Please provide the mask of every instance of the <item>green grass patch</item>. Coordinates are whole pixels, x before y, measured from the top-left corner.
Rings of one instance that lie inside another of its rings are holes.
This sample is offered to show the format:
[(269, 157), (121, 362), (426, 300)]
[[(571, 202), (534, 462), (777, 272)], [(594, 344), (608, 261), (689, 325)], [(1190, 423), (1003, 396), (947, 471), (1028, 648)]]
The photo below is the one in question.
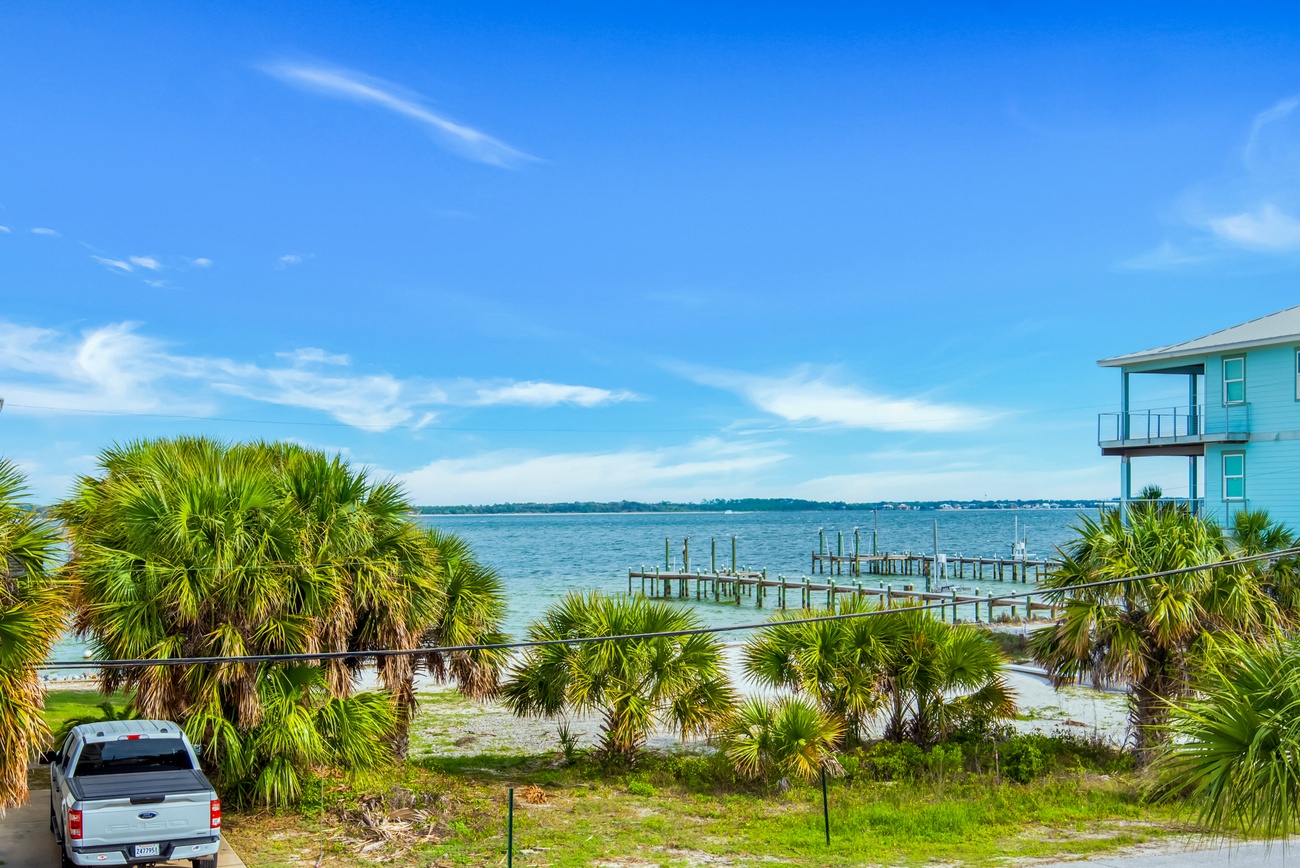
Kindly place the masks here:
[(128, 693), (119, 692), (107, 697), (94, 690), (53, 689), (47, 692), (43, 717), (52, 732), (56, 731), (69, 720), (83, 717), (99, 718), (102, 713), (99, 706), (108, 700), (115, 708), (123, 708), (128, 702), (130, 697)]
[[(362, 866), (385, 860), (420, 866), (495, 865), (505, 857), (506, 790), (515, 787), (515, 862), (521, 866), (580, 866), (603, 862), (629, 867), (653, 866), (780, 864), (800, 866), (896, 865), (919, 866), (938, 861), (973, 866), (1004, 864), (1011, 858), (1087, 856), (1189, 830), (1172, 808), (1145, 804), (1131, 775), (1106, 776), (1080, 770), (1056, 773), (1024, 785), (962, 770), (938, 779), (878, 780), (864, 773), (830, 782), (831, 846), (824, 844), (820, 786), (796, 781), (788, 791), (736, 779), (723, 758), (704, 754), (648, 754), (631, 770), (604, 770), (586, 757), (568, 766), (549, 756), (481, 756), (421, 759), (353, 778), (327, 780), (298, 811), (269, 814), (231, 812), (226, 834), (248, 863), (263, 866), (300, 864), (306, 849), (325, 848), (324, 866)], [(409, 821), (412, 830), (376, 846), (363, 817)]]

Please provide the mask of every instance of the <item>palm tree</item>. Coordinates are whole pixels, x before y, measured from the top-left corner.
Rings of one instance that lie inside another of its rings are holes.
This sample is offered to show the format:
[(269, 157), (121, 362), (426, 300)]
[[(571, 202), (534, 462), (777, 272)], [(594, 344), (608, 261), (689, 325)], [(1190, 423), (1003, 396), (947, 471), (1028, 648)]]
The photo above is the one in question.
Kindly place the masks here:
[[(501, 691), (506, 702), (519, 716), (547, 716), (598, 711), (602, 716), (602, 741), (598, 752), (604, 761), (632, 760), (655, 724), (673, 727), (684, 739), (710, 733), (729, 716), (736, 699), (724, 672), (721, 644), (713, 634), (692, 635), (539, 646), (527, 650)], [(529, 637), (537, 642), (699, 629), (700, 621), (692, 611), (643, 598), (609, 597), (595, 592), (570, 594), (549, 609), (540, 621), (529, 627)]]
[(1188, 797), (1199, 806), (1201, 822), (1213, 832), (1226, 835), (1244, 832), (1269, 838), (1288, 839), (1300, 825), (1300, 640), (1292, 638), (1275, 641), (1233, 641), (1196, 677), (1194, 695), (1173, 705), (1168, 730), (1172, 734), (1156, 764), (1164, 797)]
[[(742, 656), (745, 672), (761, 685), (773, 688), (789, 688), (815, 698), (823, 711), (841, 721), (845, 740), (851, 744), (861, 742), (871, 719), (883, 709), (887, 690), (885, 665), (898, 638), (899, 619), (892, 616), (874, 616), (798, 624), (784, 624), (780, 622), (808, 614), (778, 613), (773, 624), (759, 632), (743, 647)], [(874, 611), (874, 605), (863, 596), (842, 601), (838, 615)], [(830, 609), (812, 613), (816, 615), (838, 614)]]
[[(1235, 514), (1227, 535), (1230, 550), (1237, 556), (1256, 555), (1289, 549), (1297, 545), (1297, 535), (1283, 524), (1273, 521), (1265, 510), (1243, 510)], [(1270, 594), (1278, 603), (1286, 617), (1293, 622), (1300, 613), (1300, 559), (1293, 556), (1270, 563), (1257, 562), (1246, 567), (1258, 576)]]
[[(872, 719), (884, 717), (886, 736), (897, 740), (910, 739), (924, 746), (943, 739), (960, 725), (1005, 718), (1014, 714), (1014, 702), (1001, 676), (1004, 661), (998, 648), (983, 633), (970, 626), (953, 626), (918, 613), (881, 611), (872, 615), (873, 605), (862, 600), (845, 601), (838, 614), (859, 613), (864, 617), (799, 624), (781, 624), (789, 616), (784, 614), (747, 643), (742, 654), (747, 673), (764, 686), (789, 689), (816, 698), (821, 710), (841, 721), (848, 742), (862, 740)], [(836, 614), (830, 610), (817, 614)]]
[[(460, 541), (428, 532), (406, 518), (410, 508), (396, 484), (373, 481), (338, 458), (290, 444), (226, 444), (201, 438), (135, 442), (105, 451), (99, 476), (79, 478), (73, 494), (55, 508), (72, 541), (71, 571), (80, 581), (76, 626), (90, 637), (93, 651), (104, 658), (161, 658), (421, 649), (425, 642), (453, 634), (466, 642), (499, 637), (500, 587), (489, 574), (467, 583), (453, 576), (452, 561), (460, 572), (483, 572)], [(205, 761), (229, 774), (244, 767), (242, 744), (267, 715), (266, 681), (279, 677), (275, 666), (228, 664), (198, 667), (157, 667), (104, 672), (102, 689), (131, 688), (133, 708), (144, 716), (179, 718), (206, 746)], [(415, 695), (416, 655), (386, 655), (377, 666), (381, 684), (395, 705), (391, 748), (404, 754)], [(321, 664), (328, 695), (340, 701), (351, 697), (361, 657)], [(452, 677), (475, 676), (461, 689), (479, 697), (494, 688), (497, 669), (477, 667), (477, 658), (452, 669)], [(289, 798), (298, 789), (281, 773), (280, 784), (257, 792)], [(311, 751), (280, 754), (306, 770), (315, 765)]]
[(1168, 702), (1187, 693), (1190, 670), (1196, 659), (1232, 633), (1266, 634), (1277, 627), (1280, 612), (1256, 573), (1240, 567), (1223, 567), (1098, 588), (1082, 589), (1078, 585), (1196, 566), (1211, 566), (1228, 556), (1221, 530), (1182, 509), (1163, 509), (1132, 504), (1126, 520), (1117, 510), (1104, 511), (1097, 520), (1086, 516), (1077, 528), (1078, 539), (1063, 551), (1063, 566), (1045, 581), (1064, 614), (1055, 625), (1038, 630), (1031, 639), (1032, 652), (1058, 685), (1088, 676), (1097, 687), (1121, 684), (1132, 690), (1131, 719), (1139, 763), (1150, 761), (1152, 748), (1163, 740)]
[(43, 518), (28, 502), (24, 477), (11, 461), (0, 459), (0, 813), (27, 800), (27, 763), (37, 749), (46, 744), (50, 734), (41, 714), (45, 694), (33, 666), (47, 659), (55, 642), (64, 629), (69, 609), (67, 586), (54, 574), (59, 552), (59, 538), (55, 526)]
[(885, 665), (889, 699), (885, 735), (897, 741), (908, 739), (923, 747), (942, 741), (962, 726), (980, 726), (1012, 717), (1016, 711), (1013, 695), (1002, 676), (1006, 662), (999, 648), (986, 633), (970, 625), (951, 625), (915, 611), (888, 616), (899, 619), (899, 628)]
[(834, 748), (842, 739), (845, 728), (842, 721), (824, 712), (809, 700), (800, 696), (787, 696), (772, 702), (755, 696), (747, 699), (728, 721), (723, 733), (726, 754), (740, 774), (749, 778), (773, 778), (777, 776), (797, 776), (809, 780), (817, 776), (822, 768), (838, 773), (841, 769), (834, 756)]

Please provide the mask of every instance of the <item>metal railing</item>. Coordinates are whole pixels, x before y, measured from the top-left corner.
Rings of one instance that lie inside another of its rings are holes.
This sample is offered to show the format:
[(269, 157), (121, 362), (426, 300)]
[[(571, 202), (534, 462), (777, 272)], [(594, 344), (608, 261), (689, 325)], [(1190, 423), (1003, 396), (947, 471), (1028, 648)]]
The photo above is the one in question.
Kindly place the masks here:
[(1245, 435), (1249, 433), (1249, 403), (1225, 405), (1207, 416), (1205, 405), (1121, 412), (1101, 413), (1098, 417), (1098, 442), (1180, 443), (1185, 442), (1202, 442), (1207, 439), (1223, 439), (1224, 435)]

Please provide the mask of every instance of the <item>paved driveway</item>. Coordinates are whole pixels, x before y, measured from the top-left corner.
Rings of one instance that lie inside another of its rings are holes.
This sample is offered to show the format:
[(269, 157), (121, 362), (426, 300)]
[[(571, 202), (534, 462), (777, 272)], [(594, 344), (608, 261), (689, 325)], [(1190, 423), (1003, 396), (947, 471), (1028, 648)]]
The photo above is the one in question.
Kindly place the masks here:
[[(58, 868), (60, 861), (58, 848), (49, 829), (49, 790), (32, 790), (30, 802), (26, 806), (8, 811), (0, 823), (0, 858), (3, 862), (3, 868)], [(244, 868), (244, 863), (223, 839), (218, 859), (219, 868)], [(189, 861), (160, 863), (171, 866), (190, 866)]]
[(1088, 860), (1037, 866), (1037, 868), (1212, 868), (1279, 868), (1300, 866), (1300, 841), (1292, 839), (1289, 846), (1282, 842), (1265, 842), (1224, 846), (1212, 845), (1190, 846), (1177, 852), (1123, 857), (1118, 856), (1096, 857)]

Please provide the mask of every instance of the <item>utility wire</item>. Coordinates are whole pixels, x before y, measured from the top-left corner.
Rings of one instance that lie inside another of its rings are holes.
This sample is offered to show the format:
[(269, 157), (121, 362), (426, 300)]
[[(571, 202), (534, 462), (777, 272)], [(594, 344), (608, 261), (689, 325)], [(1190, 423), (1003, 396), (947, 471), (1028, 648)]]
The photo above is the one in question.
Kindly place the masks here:
[[(505, 651), (561, 645), (570, 646), (601, 642), (681, 637), (756, 630), (784, 626), (795, 626), (911, 612), (922, 612), (954, 605), (951, 601), (920, 605), (736, 625), (704, 627), (679, 630), (587, 637), (400, 649), (356, 650), (314, 653), (92, 661), (50, 661), (30, 667), (36, 670), (103, 668), (124, 669), (163, 666), (292, 662), (368, 658), (381, 659), (476, 651)], [(1026, 591), (978, 600), (962, 600), (959, 605), (987, 605), (1051, 594), (1063, 594), (1235, 566), (1267, 560), (1277, 560), (1300, 555), (1300, 546), (1266, 553), (1239, 557), (1209, 564), (1178, 568), (1135, 576), (1079, 584), (1045, 590)]]

